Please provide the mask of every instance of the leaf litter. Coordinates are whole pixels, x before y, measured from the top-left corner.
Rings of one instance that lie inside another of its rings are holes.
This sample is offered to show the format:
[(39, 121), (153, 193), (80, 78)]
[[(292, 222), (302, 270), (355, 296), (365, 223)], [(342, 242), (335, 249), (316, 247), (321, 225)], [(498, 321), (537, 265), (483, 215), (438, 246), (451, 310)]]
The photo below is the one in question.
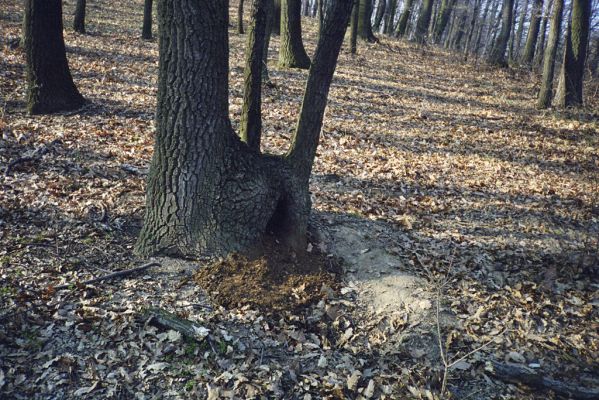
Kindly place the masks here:
[[(462, 62), (435, 48), (418, 49), (406, 42), (382, 38), (384, 45), (363, 44), (354, 58), (343, 49), (331, 93), (311, 185), (314, 202), (313, 223), (322, 234), (310, 240), (313, 249), (345, 259), (338, 292), (316, 296), (311, 305), (273, 316), (251, 303), (228, 309), (214, 302), (192, 279), (210, 260), (182, 261), (158, 259), (163, 267), (118, 281), (79, 286), (78, 282), (145, 263), (131, 253), (144, 211), (144, 178), (152, 151), (157, 68), (157, 42), (138, 40), (143, 1), (99, 2), (88, 5), (88, 36), (65, 31), (70, 66), (79, 89), (92, 103), (77, 114), (30, 117), (23, 112), (25, 92), (23, 51), (2, 43), (0, 62), (0, 131), (0, 396), (11, 398), (125, 398), (436, 398), (443, 370), (438, 342), (456, 364), (450, 372), (449, 393), (453, 398), (555, 398), (554, 394), (503, 382), (489, 373), (486, 367), (492, 361), (509, 362), (541, 370), (546, 376), (591, 388), (598, 387), (599, 331), (598, 263), (599, 211), (599, 135), (597, 131), (598, 98), (589, 96), (587, 109), (575, 111), (538, 111), (533, 108), (537, 78), (524, 71), (509, 72)], [(294, 126), (306, 76), (304, 71), (281, 71), (275, 67), (279, 38), (273, 37), (270, 58), (272, 86), (264, 89), (265, 151), (284, 152)], [(245, 37), (231, 33), (231, 110), (234, 125), (240, 118)], [(194, 341), (150, 323), (144, 311), (155, 306), (192, 322), (201, 333)], [(8, 1), (0, 17), (2, 38), (20, 37), (21, 3)], [(391, 304), (377, 293), (398, 290), (398, 275), (413, 276), (402, 300)], [(317, 24), (304, 18), (305, 40), (309, 54), (314, 50)], [(75, 2), (67, 1), (63, 10), (68, 28)], [(360, 248), (346, 250), (359, 233)], [(4, 175), (11, 161), (31, 157), (16, 164)], [(69, 290), (52, 290), (60, 284), (73, 285)], [(596, 93), (597, 83), (590, 83), (588, 94)], [(489, 345), (459, 360), (489, 341)]]

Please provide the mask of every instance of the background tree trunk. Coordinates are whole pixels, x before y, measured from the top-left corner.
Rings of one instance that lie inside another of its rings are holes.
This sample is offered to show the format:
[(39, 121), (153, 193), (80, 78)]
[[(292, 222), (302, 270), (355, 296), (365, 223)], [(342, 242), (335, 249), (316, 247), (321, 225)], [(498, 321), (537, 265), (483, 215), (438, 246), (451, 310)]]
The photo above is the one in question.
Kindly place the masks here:
[(77, 0), (74, 18), (73, 27), (74, 30), (79, 33), (84, 34), (86, 33), (85, 26), (86, 1), (87, 0)]
[(447, 26), (452, 11), (455, 6), (456, 0), (442, 0), (438, 14), (437, 19), (433, 33), (433, 41), (438, 44)]
[(525, 0), (524, 6), (521, 11), (516, 32), (516, 35), (514, 39), (514, 52), (517, 56), (520, 54), (524, 24), (528, 10), (529, 1)]
[(154, 154), (148, 174), (145, 221), (136, 245), (136, 253), (145, 256), (155, 254), (195, 257), (202, 254), (224, 254), (259, 247), (261, 239), (269, 231), (297, 251), (305, 250), (305, 236), (310, 208), (308, 180), (320, 132), (328, 92), (350, 13), (351, 2), (332, 0), (317, 48), (313, 66), (309, 74), (301, 114), (292, 147), (287, 157), (261, 155), (251, 150), (234, 134), (228, 115), (228, 9), (226, 0), (180, 0), (176, 2), (160, 1), (158, 9), (160, 33), (159, 77), (156, 122), (157, 130)]
[(350, 54), (356, 54), (357, 50), (357, 38), (359, 18), (359, 4), (360, 0), (353, 0), (354, 5), (353, 3), (351, 18), (350, 44)]
[(396, 32), (395, 31), (397, 37), (402, 37), (406, 34), (408, 23), (410, 19), (412, 9), (414, 0), (406, 0), (404, 4), (404, 8), (401, 14), (397, 25)]
[(395, 19), (395, 15), (397, 8), (397, 0), (389, 0), (389, 3), (387, 4), (384, 21), (384, 33), (388, 35), (392, 34), (393, 30), (393, 27)]
[(301, 0), (281, 0), (281, 43), (279, 53), (279, 63), (280, 67), (307, 69), (310, 67), (310, 60), (306, 52), (302, 41), (301, 18)]
[(273, 0), (272, 28), (271, 33), (272, 34), (276, 36), (280, 35), (281, 17), (281, 0)]
[(260, 146), (262, 125), (261, 114), (261, 95), (263, 60), (264, 44), (266, 33), (267, 14), (266, 3), (267, 0), (253, 0), (252, 7), (251, 21), (248, 33), (248, 42), (246, 52), (246, 59), (244, 73), (244, 87), (243, 106), (240, 125), (240, 137), (253, 151), (260, 152)]
[(571, 19), (567, 33), (566, 40), (566, 47), (562, 67), (560, 81), (561, 87), (558, 87), (556, 103), (560, 107), (578, 106), (583, 104), (583, 81), (589, 34), (591, 9), (591, 0), (573, 0)]
[(266, 0), (265, 6), (266, 12), (266, 26), (263, 51), (262, 62), (262, 81), (270, 84), (270, 79), (268, 69), (268, 59), (270, 40), (271, 34), (272, 34), (274, 14), (274, 0)]
[(547, 45), (545, 52), (542, 78), (541, 81), (541, 86), (538, 97), (537, 106), (540, 108), (546, 108), (550, 106), (553, 85), (555, 61), (561, 29), (563, 10), (563, 4), (564, 0), (555, 0), (554, 2), (551, 20), (551, 26)]
[(243, 17), (244, 0), (239, 0), (238, 6), (237, 19), (237, 33), (240, 34), (244, 34)]
[(152, 16), (153, 0), (145, 0), (144, 7), (144, 12), (142, 32), (142, 39), (152, 39)]
[(531, 19), (527, 38), (525, 47), (522, 54), (521, 62), (524, 64), (529, 65), (532, 63), (540, 26), (542, 10), (543, 6), (543, 0), (534, 0), (532, 9), (531, 14)]
[(376, 32), (380, 32), (381, 25), (385, 14), (386, 12), (387, 4), (386, 0), (379, 0), (377, 3), (376, 13), (375, 18), (373, 25), (373, 30)]
[(545, 50), (545, 46), (547, 27), (548, 22), (549, 18), (549, 13), (551, 12), (552, 4), (552, 0), (546, 3), (546, 9), (543, 15), (540, 32), (540, 36), (536, 46), (535, 55), (533, 61), (534, 69), (536, 70), (540, 69), (543, 61), (543, 55)]
[(511, 30), (512, 13), (514, 0), (504, 0), (502, 8), (502, 25), (501, 30), (494, 43), (487, 60), (491, 64), (506, 66), (505, 54)]
[(415, 42), (422, 44), (426, 41), (426, 37), (431, 18), (431, 14), (434, 0), (423, 0), (422, 6), (416, 25), (414, 37)]
[(362, 39), (368, 42), (376, 42), (377, 40), (372, 30), (371, 20), (372, 14), (372, 0), (360, 0), (359, 15), (358, 32), (358, 36)]
[(27, 62), (27, 79), (28, 85), (27, 98), (27, 109), (30, 114), (45, 114), (62, 111), (74, 110), (85, 104), (85, 100), (78, 91), (73, 81), (69, 68), (64, 44), (61, 0), (26, 0), (25, 4), (24, 29), (24, 44)]
[(472, 40), (474, 35), (476, 20), (478, 19), (481, 2), (481, 0), (474, 0), (474, 6), (470, 20), (469, 25), (467, 38), (463, 49), (464, 57), (465, 62), (468, 58), (468, 55), (472, 44)]

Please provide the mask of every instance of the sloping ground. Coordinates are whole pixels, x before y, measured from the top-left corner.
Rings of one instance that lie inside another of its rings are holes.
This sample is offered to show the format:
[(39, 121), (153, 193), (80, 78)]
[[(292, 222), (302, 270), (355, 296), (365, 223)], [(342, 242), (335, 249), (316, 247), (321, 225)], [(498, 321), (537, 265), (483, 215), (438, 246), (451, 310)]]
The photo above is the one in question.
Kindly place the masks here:
[[(385, 39), (378, 45), (362, 45), (355, 59), (343, 50), (332, 90), (312, 185), (315, 203), (314, 223), (322, 231), (312, 246), (346, 258), (345, 284), (338, 296), (327, 293), (315, 307), (275, 319), (250, 308), (227, 310), (213, 306), (190, 276), (204, 261), (159, 260), (163, 266), (123, 280), (53, 292), (51, 285), (76, 282), (143, 263), (130, 253), (143, 215), (144, 176), (152, 150), (157, 68), (157, 43), (140, 41), (142, 1), (110, 2), (105, 0), (89, 3), (87, 37), (65, 31), (70, 63), (77, 85), (92, 104), (79, 114), (29, 117), (22, 112), (25, 88), (22, 50), (3, 47), (0, 53), (0, 88), (3, 100), (0, 116), (0, 316), (0, 398), (214, 398), (413, 398), (439, 392), (442, 370), (437, 331), (437, 301), (442, 346), (452, 361), (483, 345), (487, 345), (453, 367), (448, 385), (455, 398), (553, 398), (553, 394), (501, 382), (485, 369), (492, 359), (533, 366), (548, 376), (582, 386), (597, 387), (599, 364), (599, 265), (599, 166), (598, 99), (588, 95), (588, 109), (565, 113), (533, 109), (536, 79), (524, 71), (515, 73), (466, 64), (436, 49), (419, 50), (404, 42)], [(274, 87), (265, 89), (264, 124), (267, 150), (285, 151), (301, 101), (306, 72), (277, 70), (275, 37), (270, 66)], [(171, 331), (155, 327), (143, 310), (159, 306), (210, 330), (202, 342), (190, 341)], [(231, 114), (237, 124), (241, 108), (242, 65), (245, 38), (231, 33)], [(9, 0), (0, 12), (1, 38), (18, 37), (22, 4)], [(308, 51), (314, 50), (316, 24), (306, 19)], [(34, 161), (17, 164), (4, 176), (10, 162), (34, 154)], [(70, 26), (73, 1), (65, 5), (66, 26)]]

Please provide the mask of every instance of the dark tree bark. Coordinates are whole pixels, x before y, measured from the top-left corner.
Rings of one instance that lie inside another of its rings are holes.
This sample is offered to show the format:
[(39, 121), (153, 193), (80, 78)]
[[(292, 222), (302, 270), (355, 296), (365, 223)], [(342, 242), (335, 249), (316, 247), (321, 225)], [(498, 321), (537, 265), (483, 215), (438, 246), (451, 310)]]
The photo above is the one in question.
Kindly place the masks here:
[(153, 0), (145, 0), (144, 5), (143, 27), (142, 28), (142, 38), (147, 40), (152, 39), (152, 18)]
[(532, 63), (540, 26), (542, 10), (543, 6), (543, 0), (534, 0), (532, 9), (531, 14), (531, 18), (526, 44), (523, 50), (521, 60), (523, 64), (529, 65)]
[(593, 57), (589, 57), (589, 66), (590, 72), (592, 77), (595, 77), (599, 68), (599, 37), (596, 37), (593, 42), (593, 46), (594, 50), (592, 56)]
[(511, 30), (512, 13), (514, 0), (504, 0), (502, 8), (502, 23), (501, 30), (495, 41), (487, 59), (488, 63), (496, 65), (505, 66), (506, 64), (505, 54)]
[(239, 0), (237, 14), (237, 33), (240, 34), (244, 34), (243, 16), (244, 0)]
[(393, 31), (393, 27), (395, 19), (397, 8), (397, 0), (389, 0), (386, 10), (384, 22), (385, 23), (384, 28), (384, 34), (391, 35)]
[(291, 149), (285, 157), (258, 154), (243, 143), (233, 131), (228, 114), (228, 9), (226, 0), (180, 0), (175, 2), (161, 1), (158, 8), (160, 35), (159, 79), (156, 121), (157, 130), (154, 154), (148, 176), (145, 221), (136, 245), (136, 252), (141, 255), (162, 254), (193, 257), (203, 254), (223, 254), (259, 248), (261, 240), (269, 230), (281, 241), (297, 251), (304, 251), (310, 204), (308, 184), (330, 86), (350, 13), (351, 2), (332, 0), (326, 18), (309, 75), (301, 111)]
[(432, 9), (434, 0), (423, 0), (423, 2), (418, 19), (416, 25), (414, 36), (414, 41), (421, 44), (426, 41), (426, 38), (431, 18)]
[(555, 0), (554, 2), (551, 20), (551, 26), (547, 45), (545, 52), (542, 78), (541, 81), (541, 86), (538, 97), (537, 106), (540, 108), (545, 108), (550, 107), (553, 88), (555, 62), (563, 16), (563, 0)]
[(240, 126), (240, 137), (253, 151), (260, 152), (261, 131), (262, 127), (261, 112), (261, 94), (264, 47), (266, 32), (267, 17), (266, 0), (253, 0), (252, 5), (252, 12), (250, 25), (248, 33), (248, 42), (246, 52), (246, 60), (244, 74), (244, 88), (243, 107)]
[(533, 63), (535, 71), (536, 70), (540, 69), (543, 61), (543, 56), (545, 49), (547, 26), (549, 18), (549, 14), (552, 8), (552, 0), (550, 0), (547, 4), (546, 10), (543, 15), (539, 37), (536, 48)]
[(464, 9), (457, 18), (456, 16), (457, 25), (456, 23), (456, 29), (453, 36), (451, 44), (451, 48), (457, 51), (460, 51), (462, 47), (462, 42), (464, 37), (465, 29), (464, 27), (466, 23), (467, 14)]
[(373, 25), (373, 30), (376, 32), (380, 32), (381, 25), (386, 11), (387, 5), (387, 4), (386, 0), (379, 0), (377, 4), (375, 19)]
[(578, 106), (583, 105), (583, 84), (584, 68), (586, 59), (588, 43), (590, 23), (591, 7), (591, 0), (573, 0), (572, 7), (571, 18), (566, 37), (566, 47), (563, 60), (558, 89), (556, 96), (556, 104), (561, 107)]
[(358, 37), (368, 42), (374, 43), (378, 41), (373, 32), (372, 29), (371, 19), (372, 15), (372, 0), (360, 0), (359, 14), (358, 33)]
[(477, 30), (476, 38), (472, 50), (477, 57), (480, 46), (481, 39), (483, 35), (484, 30), (487, 25), (488, 21), (488, 14), (492, 3), (496, 0), (487, 0), (483, 14), (480, 20), (479, 26)]
[(481, 2), (481, 0), (474, 0), (474, 7), (471, 16), (469, 24), (468, 33), (465, 45), (463, 49), (464, 57), (465, 62), (468, 57), (469, 52), (472, 42), (475, 30), (476, 19), (478, 19)]
[(439, 43), (449, 21), (450, 16), (457, 0), (442, 0), (433, 32), (433, 40), (435, 43)]
[(266, 26), (263, 51), (262, 62), (262, 81), (270, 84), (270, 79), (268, 69), (268, 58), (270, 39), (272, 32), (273, 27), (274, 11), (274, 0), (266, 0), (265, 6), (266, 12)]
[(281, 0), (273, 0), (272, 28), (271, 33), (271, 34), (276, 36), (280, 35), (281, 17)]
[(401, 14), (396, 28), (396, 33), (395, 31), (397, 37), (402, 37), (406, 34), (407, 30), (408, 23), (410, 19), (411, 14), (414, 0), (405, 0), (404, 8)]
[(353, 0), (354, 5), (353, 3), (351, 18), (350, 44), (350, 54), (356, 54), (357, 50), (357, 38), (359, 19), (359, 4), (360, 0)]
[(295, 68), (306, 69), (310, 68), (310, 60), (306, 52), (302, 41), (301, 18), (301, 0), (281, 0), (281, 43), (279, 53), (279, 66), (286, 68)]
[(82, 34), (86, 34), (85, 25), (86, 1), (87, 0), (77, 0), (74, 18), (73, 27), (74, 31)]
[(508, 43), (508, 64), (512, 64), (514, 60), (514, 39), (516, 32), (515, 26), (516, 20), (516, 16), (518, 11), (519, 1), (515, 0), (514, 9), (512, 15), (511, 29), (512, 29)]
[(26, 0), (25, 4), (24, 29), (24, 44), (27, 62), (27, 74), (28, 90), (27, 109), (30, 114), (45, 114), (76, 109), (85, 104), (85, 100), (78, 91), (74, 83), (69, 69), (63, 37), (62, 9), (61, 0)]

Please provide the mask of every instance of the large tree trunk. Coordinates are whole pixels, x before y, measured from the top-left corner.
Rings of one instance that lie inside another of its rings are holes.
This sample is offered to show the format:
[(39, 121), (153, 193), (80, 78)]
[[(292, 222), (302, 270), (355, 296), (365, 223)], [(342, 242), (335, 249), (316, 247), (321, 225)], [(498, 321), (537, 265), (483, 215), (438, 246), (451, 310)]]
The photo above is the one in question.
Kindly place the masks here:
[(279, 53), (279, 65), (282, 67), (308, 69), (310, 66), (310, 60), (306, 52), (302, 41), (301, 18), (301, 0), (281, 0), (281, 43)]
[(374, 43), (378, 41), (373, 32), (372, 29), (371, 19), (372, 15), (372, 0), (360, 0), (359, 15), (358, 32), (358, 36), (365, 41)]
[(423, 0), (423, 2), (418, 19), (416, 23), (414, 38), (415, 42), (423, 44), (426, 41), (426, 37), (428, 32), (428, 28), (430, 23), (433, 4), (434, 0)]
[(193, 257), (203, 254), (222, 254), (259, 248), (261, 240), (269, 231), (298, 252), (305, 249), (305, 236), (310, 208), (308, 182), (319, 136), (328, 92), (350, 13), (351, 3), (340, 0), (332, 0), (310, 72), (293, 144), (287, 156), (279, 157), (259, 154), (240, 141), (233, 131), (228, 114), (228, 12), (226, 0), (181, 0), (176, 2), (164, 1), (159, 3), (160, 37), (159, 78), (156, 120), (157, 131), (154, 153), (148, 177), (145, 222), (136, 245), (136, 252), (141, 255), (162, 254)]
[(571, 19), (566, 37), (566, 47), (559, 81), (559, 85), (556, 96), (556, 104), (561, 107), (578, 106), (583, 104), (583, 85), (584, 67), (586, 59), (590, 24), (591, 6), (591, 0), (573, 0)]
[(63, 37), (63, 29), (61, 0), (26, 0), (25, 4), (24, 29), (24, 41), (27, 63), (27, 74), (28, 90), (27, 109), (30, 114), (46, 114), (55, 112), (73, 110), (82, 106), (86, 102), (75, 86), (69, 69)]
[(563, 9), (563, 0), (555, 0), (554, 2), (551, 20), (551, 26), (547, 45), (545, 52), (542, 78), (540, 91), (538, 97), (537, 106), (540, 108), (546, 108), (550, 105), (553, 85), (555, 62), (561, 28)]
[(406, 34), (408, 23), (410, 19), (411, 14), (414, 0), (406, 0), (404, 4), (404, 8), (400, 16), (396, 29), (395, 33), (397, 37), (402, 37)]
[(77, 0), (74, 18), (73, 27), (74, 31), (82, 34), (86, 34), (85, 27), (85, 22), (86, 4), (86, 0)]
[(264, 50), (264, 43), (266, 32), (267, 15), (266, 2), (271, 0), (253, 0), (252, 5), (252, 10), (251, 21), (248, 33), (248, 42), (246, 52), (246, 60), (244, 74), (244, 88), (243, 107), (240, 126), (240, 137), (253, 151), (260, 152), (261, 131), (262, 127), (261, 118), (261, 101), (262, 69)]
[(435, 43), (439, 43), (449, 21), (451, 13), (455, 5), (456, 0), (442, 0), (439, 11), (437, 16), (437, 20), (433, 32), (433, 40)]
[(244, 0), (239, 0), (237, 14), (237, 33), (240, 34), (244, 34), (243, 17)]
[(512, 14), (514, 0), (504, 0), (502, 8), (502, 23), (501, 30), (494, 43), (487, 60), (491, 64), (505, 66), (506, 64), (505, 54), (511, 30)]
[(534, 0), (532, 9), (531, 14), (531, 19), (527, 38), (526, 43), (524, 49), (522, 53), (521, 62), (524, 64), (529, 65), (532, 63), (540, 26), (542, 10), (543, 8), (543, 0)]
[(152, 39), (152, 18), (153, 0), (145, 0), (144, 5), (143, 27), (142, 28), (142, 38), (147, 40)]
[(357, 50), (357, 42), (359, 18), (359, 4), (360, 0), (353, 0), (353, 4), (351, 18), (350, 44), (350, 54), (356, 54)]

